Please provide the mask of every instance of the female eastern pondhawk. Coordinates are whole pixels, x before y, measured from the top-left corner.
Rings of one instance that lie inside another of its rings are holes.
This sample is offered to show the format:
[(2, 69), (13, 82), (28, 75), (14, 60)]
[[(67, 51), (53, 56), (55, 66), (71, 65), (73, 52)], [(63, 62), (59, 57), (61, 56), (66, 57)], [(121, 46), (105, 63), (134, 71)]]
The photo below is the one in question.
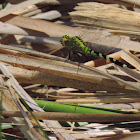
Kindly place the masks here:
[(111, 62), (123, 67), (126, 67), (127, 65), (120, 62), (120, 61), (110, 57), (101, 53), (94, 51), (86, 45), (86, 44), (80, 37), (76, 36), (71, 37), (67, 35), (64, 35), (64, 36), (60, 38), (60, 41), (62, 45), (66, 47), (72, 51), (74, 55), (78, 55), (78, 53), (82, 54), (86, 56), (97, 56), (101, 58), (103, 58)]

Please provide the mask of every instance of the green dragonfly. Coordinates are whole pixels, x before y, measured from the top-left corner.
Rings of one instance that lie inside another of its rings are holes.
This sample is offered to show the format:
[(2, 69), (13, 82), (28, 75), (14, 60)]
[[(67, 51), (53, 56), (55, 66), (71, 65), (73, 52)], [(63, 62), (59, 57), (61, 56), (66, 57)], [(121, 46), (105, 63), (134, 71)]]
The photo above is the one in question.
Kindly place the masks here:
[(64, 35), (64, 36), (60, 38), (60, 41), (62, 45), (66, 47), (72, 51), (74, 55), (83, 54), (81, 55), (90, 56), (88, 55), (93, 56), (97, 56), (101, 58), (105, 59), (111, 62), (116, 64), (117, 65), (124, 67), (128, 67), (126, 66), (128, 65), (124, 64), (118, 60), (115, 59), (101, 53), (94, 51), (90, 48), (87, 46), (87, 45), (80, 37), (76, 36), (71, 37), (67, 35)]

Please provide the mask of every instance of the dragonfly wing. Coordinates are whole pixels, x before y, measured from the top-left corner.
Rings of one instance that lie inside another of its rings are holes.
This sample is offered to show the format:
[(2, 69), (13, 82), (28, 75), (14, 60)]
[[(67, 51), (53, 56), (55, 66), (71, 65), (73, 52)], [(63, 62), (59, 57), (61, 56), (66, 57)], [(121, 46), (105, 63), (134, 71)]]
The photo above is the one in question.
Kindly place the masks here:
[[(89, 42), (93, 44), (97, 44), (95, 45), (100, 46), (98, 51), (102, 53), (107, 54), (111, 52), (119, 43), (121, 39), (119, 35), (114, 35), (109, 33), (109, 29), (108, 32), (106, 29), (106, 31), (104, 30), (105, 26), (102, 23), (102, 22), (97, 19), (90, 19), (90, 22), (89, 20), (88, 22), (89, 18), (83, 17), (84, 18), (80, 18), (80, 20), (74, 21), (73, 22), (78, 26), (85, 28), (85, 29), (80, 35), (80, 36), (85, 42)], [(93, 20), (92, 23), (93, 24), (90, 24), (91, 20)], [(97, 47), (95, 46), (94, 46), (93, 49)], [(106, 47), (104, 49), (104, 46), (108, 46)]]
[[(102, 46), (103, 49), (105, 49), (101, 52), (104, 53), (106, 55), (114, 51), (120, 50), (116, 48), (119, 43), (120, 43), (121, 37), (118, 35), (113, 35), (107, 32), (103, 32), (101, 37), (94, 42), (97, 44), (103, 45)], [(104, 46), (106, 47), (103, 47)]]
[(85, 24), (84, 26), (83, 24), (81, 25), (78, 24), (79, 26), (84, 28), (83, 33), (82, 31), (80, 35), (79, 35), (84, 41), (88, 42), (98, 40), (102, 35), (103, 28), (102, 30), (101, 26), (102, 28), (102, 24), (99, 20), (95, 20), (94, 23), (94, 25), (90, 26), (89, 24), (87, 25)]

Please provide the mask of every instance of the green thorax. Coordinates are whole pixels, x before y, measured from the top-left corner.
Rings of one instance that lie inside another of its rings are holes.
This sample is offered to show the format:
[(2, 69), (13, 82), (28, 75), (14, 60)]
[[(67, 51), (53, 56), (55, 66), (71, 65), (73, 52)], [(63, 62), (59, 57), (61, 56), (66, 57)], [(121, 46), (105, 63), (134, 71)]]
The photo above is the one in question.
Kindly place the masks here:
[(63, 36), (60, 41), (62, 45), (66, 46), (67, 47), (73, 51), (74, 52), (80, 52), (84, 54), (90, 54), (90, 51), (88, 50), (90, 50), (86, 45), (81, 38), (77, 36), (71, 37), (70, 37), (66, 35), (67, 36)]

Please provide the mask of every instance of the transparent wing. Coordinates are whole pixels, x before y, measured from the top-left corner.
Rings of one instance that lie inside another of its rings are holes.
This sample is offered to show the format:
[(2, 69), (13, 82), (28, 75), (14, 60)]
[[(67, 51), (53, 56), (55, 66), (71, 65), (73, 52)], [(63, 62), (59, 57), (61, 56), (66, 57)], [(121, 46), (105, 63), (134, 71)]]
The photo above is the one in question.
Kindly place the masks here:
[(116, 48), (116, 47), (119, 43), (121, 39), (119, 35), (116, 35), (109, 33), (109, 30), (105, 30), (104, 28), (105, 26), (97, 19), (91, 22), (93, 23), (90, 25), (91, 20), (90, 18), (90, 22), (88, 22), (89, 18), (82, 18), (82, 22), (81, 20), (76, 22), (77, 21), (74, 21), (76, 25), (82, 27), (86, 29), (81, 33), (80, 32), (80, 37), (86, 42), (92, 43), (90, 45), (90, 47), (94, 50), (100, 52), (106, 55), (113, 51), (119, 50), (117, 49)]
[[(80, 33), (82, 34), (79, 35), (84, 41), (89, 42), (95, 41), (99, 39), (100, 38), (101, 38), (103, 30), (101, 27), (102, 27), (102, 23), (100, 21), (96, 20), (94, 21), (94, 25), (90, 25), (89, 22), (87, 25), (82, 23), (83, 24), (75, 24), (83, 28), (84, 30), (84, 31)], [(87, 23), (87, 21), (84, 22)]]
[(102, 51), (102, 53), (106, 55), (112, 52), (114, 52), (119, 50), (121, 49), (116, 48), (119, 43), (121, 39), (122, 38), (118, 35), (114, 35), (107, 32), (102, 32), (102, 35), (99, 39), (95, 40), (95, 43), (101, 45), (101, 47), (100, 47)]

